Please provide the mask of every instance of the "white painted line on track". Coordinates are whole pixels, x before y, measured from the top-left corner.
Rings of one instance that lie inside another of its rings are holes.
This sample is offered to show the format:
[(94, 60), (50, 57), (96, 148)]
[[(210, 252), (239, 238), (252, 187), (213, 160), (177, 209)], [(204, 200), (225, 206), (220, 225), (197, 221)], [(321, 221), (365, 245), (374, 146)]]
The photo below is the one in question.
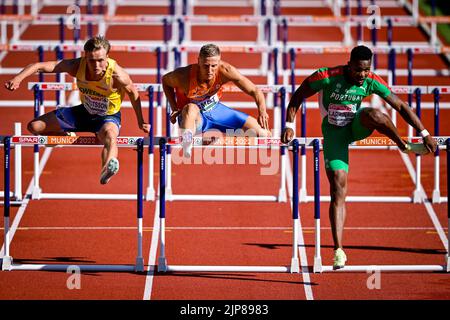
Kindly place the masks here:
[[(424, 199), (424, 205), (429, 216), (434, 226), (434, 227), (438, 234), (440, 239), (444, 246), (447, 251), (449, 250), (447, 237), (444, 230), (446, 230), (442, 226), (431, 204), (428, 199), (428, 197), (425, 192), (422, 185), (419, 186), (419, 191), (421, 195)], [(415, 185), (415, 171), (410, 159), (408, 155), (400, 152), (401, 157), (405, 164), (413, 182)]]
[[(158, 197), (155, 202), (155, 210), (153, 228), (151, 241), (149, 253), (147, 273), (146, 278), (144, 291), (143, 300), (150, 300), (153, 286), (153, 282), (156, 265), (156, 258), (159, 240), (160, 219), (159, 218), (159, 204), (160, 202)], [(158, 188), (159, 191), (159, 185)]]
[[(29, 202), (30, 201), (34, 183), (34, 176), (30, 182), (28, 186), (22, 203), (18, 210), (18, 211), (10, 228), (10, 243), (13, 240), (16, 230), (20, 229), (19, 224), (24, 214)], [(39, 174), (40, 176), (48, 160), (53, 149), (51, 148), (45, 148), (45, 150), (39, 164)], [(4, 243), (0, 251), (0, 256), (4, 257)]]
[[(311, 279), (310, 277), (308, 264), (304, 238), (303, 235), (303, 229), (301, 224), (300, 213), (299, 215), (299, 234), (298, 238), (299, 252), (300, 260), (301, 272), (303, 279), (303, 283), (305, 294), (307, 300), (314, 300), (311, 283)], [(289, 198), (292, 199), (292, 190), (293, 186), (291, 165), (289, 160), (289, 156), (287, 157), (286, 170), (287, 180)], [(292, 212), (292, 200), (289, 200), (290, 207)]]

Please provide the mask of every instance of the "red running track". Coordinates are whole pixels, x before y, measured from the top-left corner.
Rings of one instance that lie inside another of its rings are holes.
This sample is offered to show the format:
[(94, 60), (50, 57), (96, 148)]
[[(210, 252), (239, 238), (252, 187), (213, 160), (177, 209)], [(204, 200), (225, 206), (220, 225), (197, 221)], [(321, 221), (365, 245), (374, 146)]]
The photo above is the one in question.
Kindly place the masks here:
[[(148, 274), (94, 272), (82, 274), (80, 290), (68, 290), (66, 284), (69, 275), (61, 272), (35, 272), (15, 271), (0, 273), (0, 299), (135, 299), (150, 298), (154, 300), (236, 300), (375, 299), (450, 299), (450, 290), (447, 273), (382, 273), (380, 289), (371, 290), (367, 287), (368, 273), (330, 274), (225, 273), (156, 273), (150, 278)], [(291, 226), (291, 211), (289, 203), (274, 203), (202, 202), (167, 202), (167, 257), (169, 264), (224, 265), (288, 265), (290, 261), (292, 237)], [(16, 262), (33, 263), (127, 264), (134, 262), (136, 247), (135, 203), (131, 201), (115, 201), (31, 200), (23, 213), (15, 206), (11, 218), (22, 217), (12, 243), (11, 252)], [(423, 204), (363, 203), (349, 203), (344, 241), (350, 264), (444, 264), (445, 249)], [(107, 186), (98, 185), (100, 154), (98, 148), (54, 148), (42, 174), (41, 184), (45, 192), (132, 193), (135, 189), (135, 152), (130, 149), (120, 149), (121, 171)], [(177, 193), (211, 194), (278, 194), (279, 174), (262, 176), (259, 171), (268, 165), (189, 165), (173, 165), (173, 191)], [(411, 195), (415, 186), (398, 151), (351, 150), (349, 195)], [(231, 40), (256, 40), (256, 28), (216, 28), (208, 27), (193, 27), (193, 40), (206, 41)], [(162, 39), (161, 27), (110, 27), (107, 34), (110, 39)], [(1, 108), (0, 134), (12, 134), (13, 123), (19, 121), (24, 129), (32, 116), (31, 108)], [(308, 266), (313, 264), (313, 205), (302, 203), (300, 209), (302, 231)], [(336, 40), (341, 36), (335, 31), (293, 27), (289, 34), (290, 40)], [(110, 53), (124, 67), (155, 67), (155, 55), (142, 53)], [(144, 260), (148, 264), (156, 211), (154, 202), (144, 202)], [(297, 62), (297, 68), (314, 69), (323, 66), (324, 60), (331, 64), (346, 64), (346, 55), (313, 56), (304, 54)], [(332, 258), (332, 242), (327, 215), (328, 204), (324, 202), (321, 206), (323, 231), (322, 240), (323, 263), (329, 265)], [(226, 53), (222, 57), (241, 68), (256, 68), (262, 63), (258, 55)], [(2, 61), (4, 67), (20, 67), (37, 59), (36, 55), (29, 53), (11, 53)], [(433, 188), (432, 170), (433, 158), (423, 157), (422, 182), (426, 193), (429, 197)], [(140, 135), (133, 112), (129, 108), (124, 110), (122, 135)], [(439, 57), (415, 56), (415, 68), (447, 68)], [(315, 108), (308, 111), (307, 136), (320, 136), (320, 116)], [(30, 27), (22, 37), (29, 39), (42, 39), (42, 34), (49, 38), (57, 34), (54, 27)], [(23, 184), (26, 189), (32, 177), (32, 156), (31, 147), (24, 150)], [(150, 9), (131, 7), (119, 7), (118, 14), (150, 13), (167, 14), (164, 8)], [(2, 90), (2, 100), (31, 100), (30, 91), (23, 88), (14, 94)], [(448, 204), (432, 204), (432, 208), (441, 224), (447, 229), (446, 212)], [(448, 84), (448, 77), (415, 77), (415, 84)], [(417, 30), (398, 28), (395, 34), (398, 40), (418, 39)], [(449, 135), (450, 119), (448, 110), (441, 110), (441, 135)], [(308, 150), (307, 191), (313, 191), (311, 154)], [(441, 158), (441, 191), (445, 196), (446, 158), (445, 154)], [(429, 130), (433, 128), (432, 110), (423, 110), (423, 120)], [(324, 8), (317, 11), (310, 9), (291, 10), (297, 14), (331, 14)], [(250, 100), (241, 94), (227, 94), (225, 101)], [(154, 76), (134, 76), (134, 82), (155, 82)], [(326, 195), (328, 186), (321, 166), (321, 190)], [(217, 8), (197, 10), (195, 14), (217, 14)], [(248, 9), (236, 10), (224, 14), (252, 14)], [(386, 68), (386, 56), (379, 55), (380, 68)], [(42, 12), (60, 12), (61, 8), (47, 7)], [(251, 77), (256, 83), (265, 84), (265, 77)], [(398, 67), (405, 68), (405, 57), (399, 56)], [(406, 126), (399, 120), (399, 131), (406, 135)], [(155, 159), (155, 175), (158, 179), (158, 161)], [(195, 54), (190, 54), (188, 62), (195, 62)], [(53, 54), (48, 52), (45, 57), (51, 60)], [(0, 80), (5, 81), (9, 76), (1, 75)], [(53, 76), (46, 76), (46, 81), (53, 81)], [(244, 110), (254, 115), (256, 110)], [(152, 281), (151, 292), (147, 284)], [(407, 80), (399, 78), (400, 84)], [(3, 185), (3, 171), (0, 176)]]

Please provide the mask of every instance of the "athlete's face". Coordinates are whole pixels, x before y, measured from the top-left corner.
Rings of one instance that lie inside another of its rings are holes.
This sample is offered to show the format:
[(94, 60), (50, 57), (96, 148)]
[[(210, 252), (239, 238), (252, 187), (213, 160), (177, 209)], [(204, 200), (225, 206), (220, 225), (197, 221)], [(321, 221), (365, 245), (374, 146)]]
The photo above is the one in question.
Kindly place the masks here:
[(362, 86), (364, 82), (364, 80), (368, 77), (370, 70), (371, 64), (371, 60), (358, 60), (354, 61), (349, 61), (348, 63), (349, 71), (349, 75), (351, 80), (355, 85)]
[(106, 50), (102, 47), (101, 49), (90, 52), (86, 51), (85, 54), (88, 69), (90, 74), (96, 76), (101, 76), (106, 70), (108, 65), (107, 61), (108, 57)]
[(200, 74), (200, 79), (205, 80), (210, 80), (214, 79), (215, 76), (219, 67), (220, 60), (220, 56), (202, 57), (201, 55), (198, 59), (199, 70)]

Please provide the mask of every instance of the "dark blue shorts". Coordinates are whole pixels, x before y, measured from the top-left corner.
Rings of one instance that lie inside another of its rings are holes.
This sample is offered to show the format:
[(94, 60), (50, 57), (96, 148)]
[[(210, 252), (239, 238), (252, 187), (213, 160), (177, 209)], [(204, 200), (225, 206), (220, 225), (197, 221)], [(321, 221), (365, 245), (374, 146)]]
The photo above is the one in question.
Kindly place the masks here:
[[(207, 111), (200, 111), (202, 121), (201, 123), (197, 123), (196, 134), (204, 132), (208, 130), (215, 129), (225, 133), (227, 129), (235, 130), (243, 127), (249, 116), (243, 112), (230, 108), (219, 102), (213, 107)], [(181, 124), (181, 114), (178, 118), (178, 123)]]
[(63, 108), (59, 108), (54, 111), (59, 123), (61, 127), (64, 131), (73, 132), (91, 132), (95, 133), (99, 132), (103, 125), (108, 122), (112, 122), (116, 124), (120, 131), (121, 125), (121, 115), (120, 111), (112, 115), (91, 115), (85, 108), (82, 104), (73, 107)]

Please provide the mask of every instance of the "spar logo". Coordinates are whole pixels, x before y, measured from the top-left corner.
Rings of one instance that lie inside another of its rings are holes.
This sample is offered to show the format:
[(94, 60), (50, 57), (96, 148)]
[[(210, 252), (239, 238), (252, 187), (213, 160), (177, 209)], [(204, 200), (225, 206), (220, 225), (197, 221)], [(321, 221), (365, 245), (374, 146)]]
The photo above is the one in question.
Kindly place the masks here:
[(19, 137), (13, 137), (12, 140), (13, 143), (28, 143), (32, 144), (41, 143), (40, 140), (43, 137), (31, 136), (23, 136)]
[(45, 144), (46, 140), (45, 137), (38, 137), (38, 143), (41, 144)]
[(137, 138), (133, 137), (118, 137), (117, 139), (117, 143), (121, 145), (133, 145), (137, 144)]

